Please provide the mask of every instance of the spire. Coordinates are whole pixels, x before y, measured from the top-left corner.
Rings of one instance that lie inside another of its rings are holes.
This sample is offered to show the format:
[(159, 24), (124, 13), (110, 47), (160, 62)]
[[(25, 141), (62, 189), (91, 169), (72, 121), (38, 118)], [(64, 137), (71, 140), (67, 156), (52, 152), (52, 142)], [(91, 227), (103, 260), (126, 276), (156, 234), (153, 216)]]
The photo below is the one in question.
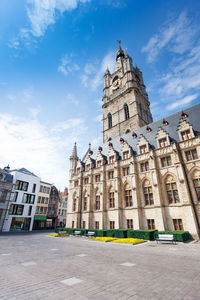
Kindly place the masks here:
[(70, 157), (70, 159), (73, 158), (77, 158), (75, 159), (79, 158), (77, 156), (77, 148), (76, 143), (75, 141), (73, 149), (72, 154)]
[(107, 68), (104, 75), (107, 76), (105, 75), (110, 75), (110, 70), (109, 72), (108, 66)]
[(119, 40), (117, 41), (119, 45), (118, 50), (116, 56), (116, 60), (120, 57), (124, 57), (124, 52), (121, 47), (121, 40)]

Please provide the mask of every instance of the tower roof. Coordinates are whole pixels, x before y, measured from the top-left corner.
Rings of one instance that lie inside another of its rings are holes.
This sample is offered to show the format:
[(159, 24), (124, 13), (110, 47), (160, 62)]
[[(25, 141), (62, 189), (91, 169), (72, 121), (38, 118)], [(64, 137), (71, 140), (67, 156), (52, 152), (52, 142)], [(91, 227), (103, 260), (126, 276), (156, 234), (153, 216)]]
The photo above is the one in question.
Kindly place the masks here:
[(77, 159), (78, 158), (77, 155), (77, 148), (76, 143), (75, 141), (73, 149), (72, 154), (70, 157), (70, 159), (74, 158)]
[(118, 40), (118, 44), (119, 44), (118, 50), (116, 56), (116, 60), (120, 57), (124, 57), (124, 52), (121, 47), (121, 40)]

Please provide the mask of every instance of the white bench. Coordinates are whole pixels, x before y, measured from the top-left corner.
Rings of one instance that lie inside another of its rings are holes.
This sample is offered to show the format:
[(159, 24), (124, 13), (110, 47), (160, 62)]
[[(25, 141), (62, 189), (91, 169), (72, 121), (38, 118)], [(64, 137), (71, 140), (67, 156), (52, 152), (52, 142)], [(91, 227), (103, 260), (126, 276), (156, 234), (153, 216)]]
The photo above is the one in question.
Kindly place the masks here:
[(161, 241), (169, 241), (176, 244), (176, 241), (174, 239), (174, 235), (172, 234), (158, 234), (158, 238), (156, 239), (157, 243)]
[(81, 231), (77, 230), (76, 229), (73, 233), (73, 235), (78, 236), (82, 235), (81, 234)]
[(91, 231), (87, 231), (89, 232), (86, 234), (86, 236), (91, 237), (96, 235), (95, 232)]

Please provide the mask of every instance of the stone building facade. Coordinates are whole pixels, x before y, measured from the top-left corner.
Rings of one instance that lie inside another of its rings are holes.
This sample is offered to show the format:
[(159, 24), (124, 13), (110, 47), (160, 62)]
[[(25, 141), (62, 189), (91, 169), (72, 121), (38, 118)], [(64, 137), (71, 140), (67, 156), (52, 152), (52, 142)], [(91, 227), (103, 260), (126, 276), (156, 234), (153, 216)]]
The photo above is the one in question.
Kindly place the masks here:
[(127, 53), (125, 55), (120, 45), (116, 57), (116, 70), (111, 75), (108, 69), (104, 75), (103, 110), (103, 144), (96, 149), (89, 149), (82, 160), (78, 158), (75, 144), (70, 160), (70, 170), (69, 193), (66, 223), (67, 227), (81, 228), (112, 229), (124, 228), (170, 230), (182, 230), (189, 231), (194, 238), (199, 238), (200, 220), (200, 104), (191, 107), (152, 123), (150, 107), (141, 72), (138, 67), (133, 67), (131, 59)]

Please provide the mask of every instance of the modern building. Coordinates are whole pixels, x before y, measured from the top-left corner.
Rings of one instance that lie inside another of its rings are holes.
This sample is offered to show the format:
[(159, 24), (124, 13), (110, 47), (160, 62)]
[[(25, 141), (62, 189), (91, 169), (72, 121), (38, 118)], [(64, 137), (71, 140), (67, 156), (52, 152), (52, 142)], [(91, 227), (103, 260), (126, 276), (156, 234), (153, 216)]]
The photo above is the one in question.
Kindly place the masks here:
[(144, 83), (142, 73), (139, 68), (133, 66), (131, 57), (123, 51), (120, 44), (116, 56), (116, 67), (112, 75), (107, 68), (104, 78), (104, 85), (102, 103), (102, 118), (103, 144), (96, 149), (88, 149), (83, 159), (78, 158), (75, 144), (70, 160), (70, 171), (69, 194), (66, 223), (67, 227), (104, 229), (124, 228), (170, 230), (182, 230), (189, 231), (195, 238), (199, 238), (200, 222), (200, 104), (198, 104), (157, 121), (153, 122), (150, 108), (150, 104)]
[(3, 227), (4, 221), (5, 220), (9, 205), (9, 203), (12, 199), (13, 193), (12, 194), (13, 184), (13, 177), (9, 172), (9, 167), (7, 167), (3, 169), (0, 168), (0, 232), (1, 232)]
[(50, 195), (51, 188), (52, 184), (42, 181), (41, 180), (37, 200), (35, 213), (34, 220), (33, 229), (47, 229), (51, 227), (52, 220), (48, 221), (47, 214), (48, 216), (48, 210)]
[(56, 228), (58, 225), (58, 208), (60, 197), (58, 189), (54, 186), (51, 186), (49, 202), (48, 206), (47, 219), (48, 223), (49, 221), (49, 228)]
[(27, 231), (31, 231), (32, 229), (34, 218), (36, 204), (36, 200), (39, 189), (40, 183), (40, 178), (31, 172), (24, 168), (13, 170), (9, 172), (13, 177), (14, 188), (13, 189), (14, 195), (13, 199), (9, 203), (8, 210), (4, 222), (2, 231), (19, 231), (23, 230)]
[(65, 227), (66, 225), (66, 220), (67, 208), (68, 192), (68, 188), (66, 188), (65, 187), (64, 192), (60, 192), (60, 199), (58, 205), (58, 226), (61, 227)]

